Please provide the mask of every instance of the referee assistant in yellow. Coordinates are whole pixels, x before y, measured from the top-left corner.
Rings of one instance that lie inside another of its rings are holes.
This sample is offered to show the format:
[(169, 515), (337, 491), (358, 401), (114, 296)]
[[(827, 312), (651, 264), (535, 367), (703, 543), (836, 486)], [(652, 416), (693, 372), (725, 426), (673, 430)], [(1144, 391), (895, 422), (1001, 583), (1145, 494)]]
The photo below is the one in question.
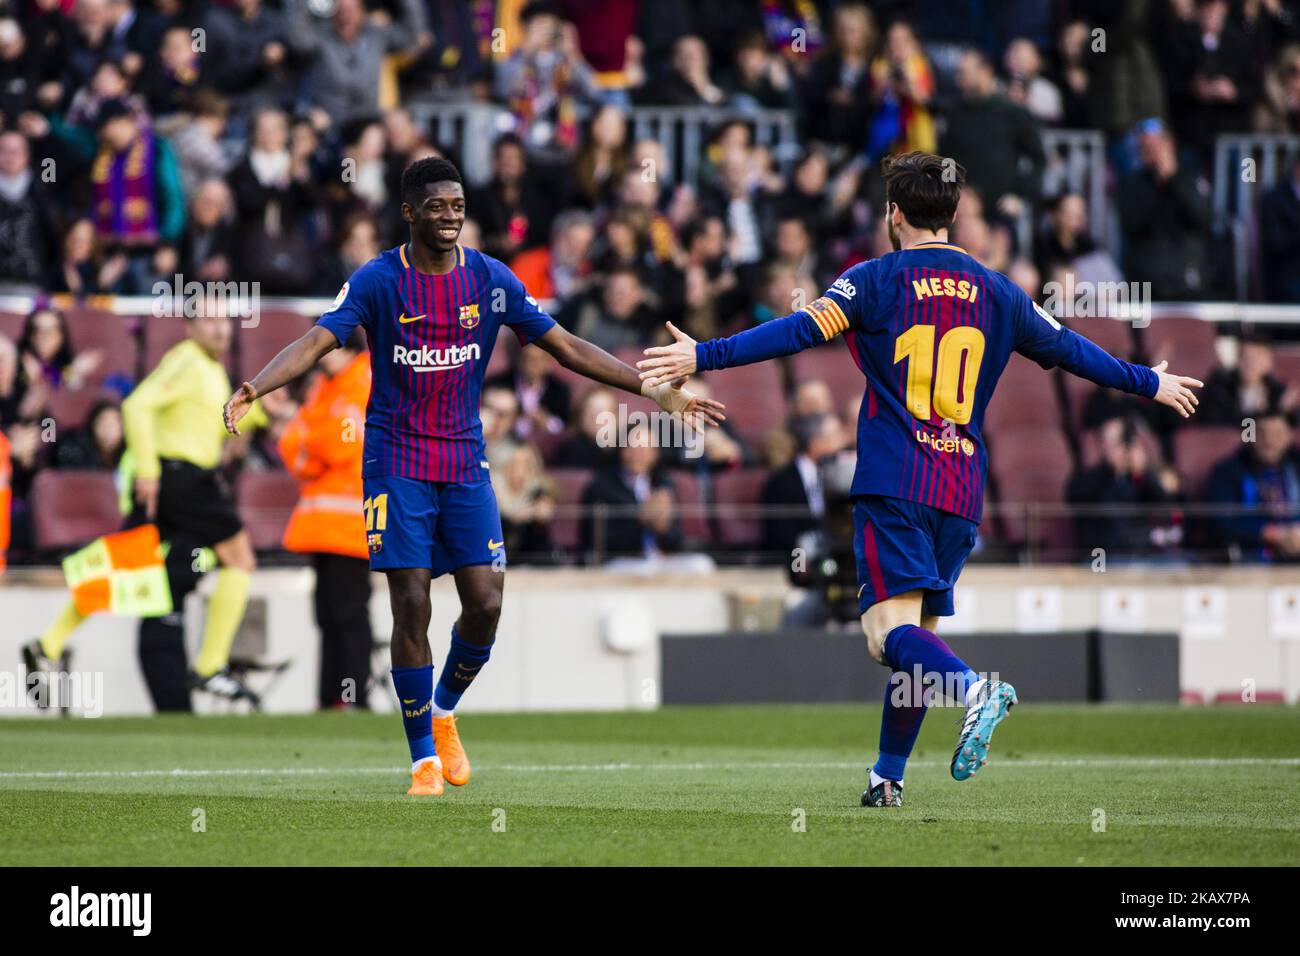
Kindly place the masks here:
[[(125, 526), (154, 522), (168, 548), (166, 565), (173, 604), (171, 615), (141, 620), (139, 654), (145, 679), (157, 710), (190, 710), (189, 690), (198, 689), (231, 699), (256, 697), (228, 672), (228, 655), (244, 614), (256, 556), (236, 509), (233, 492), (219, 469), (227, 436), (219, 411), (232, 388), (222, 361), (232, 342), (232, 320), (220, 309), (204, 309), (202, 315), (187, 319), (187, 338), (164, 354), (158, 365), (127, 398), (122, 407), (129, 469), (134, 469), (132, 492), (134, 506)], [(203, 572), (199, 556), (209, 547), (217, 560), (216, 584), (209, 600), (203, 642), (192, 669), (187, 667), (183, 633), (183, 603)], [(38, 641), (24, 648), (30, 666), (54, 671), (71, 634), (84, 619), (71, 602)], [(254, 409), (255, 427), (267, 424), (261, 407)]]

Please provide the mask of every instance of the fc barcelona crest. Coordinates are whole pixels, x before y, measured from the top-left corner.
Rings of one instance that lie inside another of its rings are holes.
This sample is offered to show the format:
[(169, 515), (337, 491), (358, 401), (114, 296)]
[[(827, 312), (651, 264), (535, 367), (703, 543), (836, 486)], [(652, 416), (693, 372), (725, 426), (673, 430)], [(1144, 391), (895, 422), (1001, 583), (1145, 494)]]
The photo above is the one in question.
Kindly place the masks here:
[(459, 323), (463, 328), (470, 329), (474, 328), (479, 322), (480, 319), (478, 303), (459, 306)]
[(373, 554), (379, 553), (382, 549), (382, 534), (377, 532), (367, 533), (367, 540), (368, 550)]

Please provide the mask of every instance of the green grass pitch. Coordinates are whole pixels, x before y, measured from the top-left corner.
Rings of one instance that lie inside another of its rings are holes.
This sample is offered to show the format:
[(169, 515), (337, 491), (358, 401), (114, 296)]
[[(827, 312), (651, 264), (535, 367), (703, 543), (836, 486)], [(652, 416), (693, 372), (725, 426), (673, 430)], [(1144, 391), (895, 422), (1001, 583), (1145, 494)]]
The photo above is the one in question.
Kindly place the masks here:
[[(1258, 705), (1210, 708), (1025, 705), (1016, 709), (996, 735), (989, 765), (965, 784), (951, 781), (947, 771), (959, 710), (932, 710), (908, 771), (905, 809), (883, 810), (858, 807), (866, 760), (874, 757), (879, 708), (865, 705), (671, 708), (645, 713), (466, 715), (460, 727), (476, 771), (470, 784), (438, 798), (408, 798), (405, 744), (396, 715), (332, 713), (310, 716), (0, 721), (0, 865), (435, 864), (860, 864), (1255, 865), (1300, 863), (1300, 708)], [(196, 809), (202, 811), (206, 831), (195, 832)]]

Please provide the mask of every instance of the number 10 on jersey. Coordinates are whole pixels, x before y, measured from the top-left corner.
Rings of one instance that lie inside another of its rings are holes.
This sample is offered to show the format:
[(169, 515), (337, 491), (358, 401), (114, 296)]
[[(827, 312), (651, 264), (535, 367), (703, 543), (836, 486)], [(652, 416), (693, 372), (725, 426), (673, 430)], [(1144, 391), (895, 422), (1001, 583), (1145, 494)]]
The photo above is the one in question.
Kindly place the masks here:
[(977, 377), (985, 349), (985, 338), (980, 330), (970, 326), (958, 326), (949, 330), (938, 342), (936, 359), (936, 330), (934, 326), (917, 324), (898, 336), (895, 341), (894, 364), (907, 360), (906, 408), (918, 420), (929, 421), (934, 415), (957, 424), (968, 424), (972, 415)]

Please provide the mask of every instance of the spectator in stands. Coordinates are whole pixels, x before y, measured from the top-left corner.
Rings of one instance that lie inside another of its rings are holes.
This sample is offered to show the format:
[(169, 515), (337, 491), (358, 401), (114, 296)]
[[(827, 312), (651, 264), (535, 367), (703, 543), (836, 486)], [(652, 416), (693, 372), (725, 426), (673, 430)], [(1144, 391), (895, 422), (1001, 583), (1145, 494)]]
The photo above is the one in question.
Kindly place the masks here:
[(593, 219), (584, 210), (572, 209), (558, 215), (552, 226), (550, 243), (540, 245), (519, 254), (510, 261), (510, 267), (526, 288), (539, 300), (554, 300), (557, 311), (590, 288), (592, 275), (589, 255), (596, 237)]
[(518, 400), (511, 389), (498, 383), (485, 383), (480, 400), (480, 413), (485, 445), (485, 453), (490, 465), (489, 470), (494, 473), (502, 470), (519, 443), (515, 435), (515, 427), (519, 418), (519, 407)]
[(317, 289), (318, 293), (324, 295), (336, 293), (351, 277), (355, 271), (382, 252), (377, 223), (373, 216), (363, 212), (353, 214), (346, 219), (340, 231), (341, 240), (338, 253), (330, 257), (331, 261), (324, 270)]
[[(626, 444), (618, 452), (618, 463), (597, 473), (582, 494), (584, 512), (580, 527), (581, 550), (589, 556), (599, 551), (600, 556), (624, 563), (655, 563), (667, 553), (679, 551), (682, 543), (681, 530), (677, 517), (676, 496), (672, 481), (659, 466), (659, 450), (653, 443), (649, 427), (634, 428), (626, 437)], [(592, 512), (600, 504), (611, 510), (598, 520)]]
[(499, 137), (492, 149), (492, 177), (483, 189), (472, 190), (467, 199), (466, 208), (479, 221), (483, 234), (484, 252), (506, 261), (522, 251), (541, 241), (548, 229), (549, 203), (540, 190), (538, 180), (529, 174), (530, 170), (523, 142), (512, 133)]
[(7, 403), (11, 410), (2, 417), (6, 420), (30, 421), (39, 418), (45, 410), (51, 393), (60, 390), (77, 390), (85, 386), (103, 361), (102, 353), (97, 350), (75, 352), (64, 313), (47, 306), (35, 309), (27, 316), (21, 336), (17, 344), (17, 375)]
[(1089, 122), (1084, 125), (1101, 127), (1110, 136), (1120, 136), (1142, 119), (1167, 115), (1164, 77), (1147, 39), (1152, 10), (1164, 0), (1127, 0), (1123, 3), (1091, 2), (1082, 12), (1088, 20), (1086, 29), (1069, 37), (1079, 43), (1078, 50), (1087, 71), (1086, 92)]
[(93, 223), (88, 219), (81, 219), (72, 224), (65, 235), (62, 246), (62, 258), (52, 284), (54, 291), (69, 293), (80, 298), (91, 295), (122, 291), (120, 284), (128, 264), (127, 256), (119, 251), (106, 256)]
[(1118, 417), (1106, 421), (1099, 431), (1100, 459), (1096, 464), (1076, 471), (1069, 479), (1065, 493), (1066, 501), (1078, 505), (1146, 506), (1139, 515), (1130, 508), (1110, 514), (1086, 513), (1076, 519), (1078, 542), (1083, 552), (1090, 554), (1094, 548), (1103, 548), (1108, 558), (1144, 555), (1163, 545), (1176, 544), (1182, 537), (1172, 531), (1177, 525), (1168, 506), (1181, 500), (1181, 482), (1176, 472), (1166, 464), (1152, 460), (1153, 441), (1140, 435), (1140, 426), (1134, 419)]
[(235, 199), (240, 240), (239, 270), (242, 277), (262, 283), (263, 294), (300, 294), (313, 288), (314, 276), (313, 256), (301, 224), (315, 207), (306, 143), (296, 140), (290, 149), (288, 118), (281, 110), (263, 109), (253, 117), (248, 151), (231, 173), (229, 180)]
[(125, 447), (123, 427), (120, 408), (117, 402), (105, 398), (93, 406), (83, 426), (55, 443), (54, 456), (54, 467), (66, 469), (116, 471)]
[(824, 416), (832, 413), (834, 409), (834, 398), (828, 384), (820, 379), (808, 379), (798, 383), (795, 387), (791, 403), (792, 419), (796, 420), (810, 416)]
[(843, 425), (833, 413), (814, 413), (793, 419), (790, 429), (795, 441), (796, 455), (789, 465), (771, 475), (761, 491), (761, 503), (771, 511), (763, 522), (762, 551), (789, 555), (800, 535), (817, 527), (825, 514), (826, 506), (820, 465), (845, 447), (845, 435)]
[(495, 98), (507, 105), (514, 118), (514, 132), (526, 146), (529, 156), (542, 170), (553, 171), (573, 158), (579, 146), (580, 123), (584, 110), (601, 96), (594, 73), (582, 57), (576, 29), (560, 17), (558, 7), (547, 0), (530, 0), (520, 13), (520, 26), (523, 31), (522, 41), (505, 61), (497, 64), (494, 85)]
[(147, 295), (155, 277), (174, 273), (176, 261), (175, 249), (184, 228), (185, 203), (176, 156), (170, 142), (153, 131), (126, 100), (118, 99), (104, 102), (97, 112), (97, 133), (29, 114), (30, 135), (41, 137), (50, 131), (92, 162), (90, 177), (92, 201), (91, 217), (100, 241), (125, 253), (128, 262), (122, 291)]
[(654, 332), (655, 318), (648, 305), (646, 292), (637, 269), (626, 266), (618, 266), (608, 273), (598, 294), (589, 296), (576, 312), (573, 328), (575, 334), (608, 351), (636, 347), (649, 340)]
[[(601, 107), (594, 113), (588, 126), (588, 131), (574, 165), (578, 200), (589, 208), (608, 205), (621, 181), (628, 162), (628, 139), (627, 122), (623, 111), (615, 106), (608, 104)], [(658, 173), (653, 167), (638, 171), (652, 178)]]
[(1300, 153), (1291, 158), (1289, 174), (1280, 176), (1277, 181), (1262, 197), (1259, 208), (1260, 252), (1263, 280), (1266, 301), (1300, 303)]
[(232, 193), (226, 182), (218, 177), (202, 181), (191, 193), (190, 214), (180, 248), (180, 269), (187, 277), (205, 282), (224, 282), (233, 278), (232, 265), (235, 257), (234, 204)]
[(568, 424), (571, 395), (568, 385), (554, 374), (555, 361), (550, 354), (531, 344), (521, 349), (511, 370), (489, 379), (485, 383), (485, 388), (496, 387), (510, 389), (518, 403), (518, 417), (512, 431), (518, 439), (527, 440), (560, 434)]
[(772, 246), (772, 255), (769, 261), (779, 266), (785, 266), (800, 276), (813, 277), (819, 287), (826, 287), (834, 278), (824, 282), (818, 268), (817, 255), (809, 228), (805, 220), (797, 216), (790, 216), (776, 221)]
[(1270, 409), (1258, 417), (1254, 441), (1245, 442), (1240, 451), (1219, 463), (1212, 471), (1207, 484), (1207, 499), (1213, 503), (1247, 507), (1251, 513), (1219, 516), (1213, 522), (1218, 541), (1227, 543), (1234, 557), (1255, 561), (1293, 562), (1300, 559), (1300, 451), (1295, 444), (1292, 417), (1278, 409)]
[(1263, 80), (1263, 95), (1256, 101), (1253, 122), (1254, 129), (1259, 132), (1286, 134), (1300, 134), (1300, 45), (1293, 44), (1284, 49), (1274, 64), (1265, 72)]
[(191, 116), (175, 133), (173, 140), (179, 162), (183, 187), (187, 196), (191, 195), (198, 185), (206, 180), (224, 178), (230, 169), (231, 161), (221, 142), (226, 125), (229, 108), (227, 101), (206, 87), (195, 92), (192, 101)]
[(660, 81), (640, 96), (642, 102), (656, 105), (675, 106), (720, 106), (726, 101), (727, 95), (722, 88), (713, 82), (710, 73), (710, 56), (708, 47), (700, 37), (693, 35), (684, 35), (674, 43), (670, 69)]
[(59, 230), (58, 213), (54, 199), (32, 165), (29, 144), (21, 133), (11, 130), (0, 133), (0, 283), (14, 292), (42, 292), (50, 280)]
[(1088, 99), (1089, 93), (1089, 74), (1087, 62), (1087, 46), (1091, 39), (1088, 25), (1080, 20), (1072, 20), (1064, 24), (1059, 33), (1057, 48), (1057, 64), (1051, 75), (1061, 97), (1062, 107), (1061, 125), (1069, 129), (1085, 128), (1091, 125)]
[(619, 399), (612, 390), (602, 385), (593, 385), (579, 396), (571, 421), (570, 435), (556, 450), (552, 463), (555, 467), (597, 469), (608, 467), (614, 457), (611, 447), (601, 440), (610, 422), (617, 419)]
[(555, 496), (552, 484), (545, 475), (537, 449), (530, 444), (516, 445), (507, 458), (502, 469), (493, 471), (492, 482), (501, 514), (502, 526), (507, 552), (514, 559), (525, 559), (534, 563), (548, 558), (552, 548), (550, 525), (555, 513)]
[(104, 60), (96, 69), (89, 83), (75, 91), (68, 106), (65, 119), (69, 125), (93, 128), (97, 125), (99, 110), (104, 103), (115, 100), (121, 100), (127, 103), (144, 122), (148, 121), (149, 112), (147, 103), (143, 97), (131, 91), (131, 77), (126, 73), (122, 63), (114, 60)]
[(289, 38), (284, 14), (279, 9), (270, 9), (260, 0), (236, 0), (230, 7), (210, 6), (202, 21), (207, 34), (208, 63), (212, 69), (211, 78), (217, 89), (230, 99), (235, 112), (243, 116), (251, 115), (255, 110), (272, 106), (282, 108), (288, 107), (292, 84), (288, 82)]
[(866, 154), (873, 163), (884, 155), (919, 150), (934, 153), (936, 146), (936, 137), (930, 102), (934, 92), (934, 80), (929, 63), (911, 26), (906, 21), (897, 20), (888, 28), (884, 50), (872, 63), (872, 86), (877, 108), (871, 122)]
[(988, 58), (978, 50), (967, 50), (960, 59), (956, 77), (962, 100), (949, 113), (947, 129), (941, 142), (941, 153), (965, 165), (970, 183), (979, 189), (990, 206), (1015, 216), (1016, 211), (1008, 205), (1016, 200), (1023, 204), (1036, 202), (1045, 160), (1038, 123), (1030, 113), (998, 92), (995, 72)]
[(1245, 130), (1248, 124), (1249, 106), (1257, 91), (1250, 43), (1237, 25), (1229, 21), (1228, 0), (1197, 0), (1197, 14), (1194, 19), (1179, 24), (1168, 38), (1164, 65), (1175, 134), (1179, 141), (1197, 149), (1205, 161), (1218, 134)]
[(875, 20), (870, 8), (865, 3), (845, 3), (834, 11), (829, 50), (812, 61), (802, 94), (804, 135), (806, 139), (824, 143), (843, 155), (853, 155), (865, 149), (873, 109), (872, 62), (877, 39)]
[(1130, 281), (1149, 282), (1154, 300), (1186, 300), (1205, 294), (1204, 253), (1210, 225), (1210, 207), (1193, 174), (1181, 168), (1174, 140), (1159, 120), (1146, 120), (1138, 127), (1140, 168), (1122, 180), (1119, 192), (1119, 213), (1125, 240), (1124, 273)]
[(1038, 267), (1044, 275), (1050, 274), (1059, 264), (1071, 268), (1078, 257), (1089, 254), (1096, 249), (1096, 244), (1088, 232), (1086, 203), (1081, 195), (1067, 192), (1056, 197), (1048, 208), (1047, 227), (1039, 236), (1035, 245)]
[(1273, 373), (1274, 357), (1272, 347), (1267, 340), (1259, 337), (1245, 337), (1239, 342), (1236, 367), (1218, 367), (1208, 376), (1202, 393), (1197, 418), (1202, 425), (1242, 427), (1245, 419), (1254, 418), (1271, 409), (1293, 412), (1300, 404), (1300, 383), (1285, 383)]
[(40, 76), (40, 66), (37, 60), (39, 51), (33, 51), (29, 48), (25, 34), (18, 21), (5, 15), (0, 21), (0, 118), (10, 121), (35, 106), (36, 90)]
[(145, 99), (152, 115), (162, 122), (178, 113), (192, 109), (195, 92), (202, 87), (204, 63), (210, 62), (196, 48), (189, 27), (174, 23), (164, 33), (157, 60), (150, 69), (142, 71), (137, 80), (137, 89)]
[(735, 46), (733, 67), (722, 79), (721, 85), (727, 93), (728, 105), (743, 112), (752, 112), (760, 110), (784, 110), (796, 115), (799, 108), (799, 100), (787, 66), (784, 60), (770, 52), (767, 42), (761, 33), (752, 33), (743, 37)]
[(423, 10), (417, 0), (396, 0), (395, 5), (402, 17), (396, 22), (367, 13), (362, 0), (336, 0), (328, 22), (314, 15), (309, 4), (300, 1), (290, 4), (288, 14), (288, 42), (293, 52), (312, 61), (307, 76), (307, 87), (312, 104), (335, 127), (353, 120), (379, 113), (381, 76), (386, 54), (416, 55), (432, 43), (425, 26)]
[(1004, 55), (1003, 65), (1007, 75), (1007, 98), (1023, 107), (1041, 123), (1051, 125), (1059, 124), (1065, 114), (1061, 92), (1054, 83), (1043, 75), (1043, 64), (1041, 54), (1033, 41), (1025, 37), (1018, 37), (1009, 44)]

